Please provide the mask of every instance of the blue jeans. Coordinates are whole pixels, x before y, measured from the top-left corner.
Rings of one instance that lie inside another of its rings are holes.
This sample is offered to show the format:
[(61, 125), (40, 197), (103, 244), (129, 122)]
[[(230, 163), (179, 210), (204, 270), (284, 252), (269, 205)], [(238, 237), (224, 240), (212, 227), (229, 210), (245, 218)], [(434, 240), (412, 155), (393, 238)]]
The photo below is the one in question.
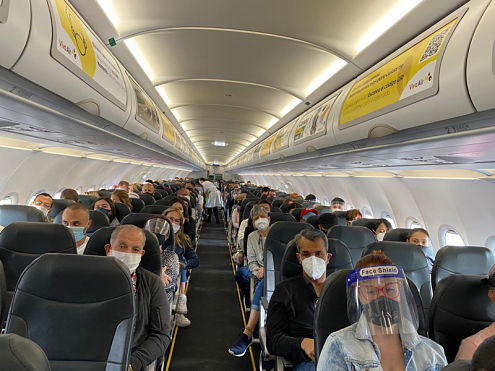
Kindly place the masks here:
[(264, 284), (263, 286), (264, 280), (262, 279), (256, 285), (251, 304), (251, 309), (259, 311), (261, 298), (263, 294)]
[(312, 362), (303, 362), (299, 364), (292, 370), (295, 371), (315, 371), (315, 364)]
[(184, 269), (180, 271), (181, 281), (180, 279), (181, 284), (183, 282), (187, 282), (187, 273), (185, 269)]

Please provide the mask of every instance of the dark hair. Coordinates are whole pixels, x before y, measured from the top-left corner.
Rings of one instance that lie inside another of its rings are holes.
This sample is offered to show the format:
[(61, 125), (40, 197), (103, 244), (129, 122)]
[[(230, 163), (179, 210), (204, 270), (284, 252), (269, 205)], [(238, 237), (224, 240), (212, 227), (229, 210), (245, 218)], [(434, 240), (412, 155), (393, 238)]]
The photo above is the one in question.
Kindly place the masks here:
[(94, 202), (92, 206), (93, 211), (97, 201), (103, 200), (107, 202), (109, 204), (111, 211), (110, 221), (114, 221), (112, 220), (115, 219), (116, 215), (116, 209), (114, 203), (110, 198), (104, 197), (98, 197)]
[(320, 230), (316, 229), (305, 229), (295, 235), (294, 239), (296, 244), (297, 250), (299, 253), (300, 249), (299, 244), (302, 237), (311, 241), (315, 241), (316, 239), (321, 238), (324, 242), (326, 251), (328, 252), (328, 240), (326, 234)]
[(386, 228), (387, 226), (387, 231), (391, 230), (392, 228), (392, 226), (389, 221), (383, 218), (379, 218), (381, 219), (377, 219), (375, 223), (371, 226), (372, 231), (375, 233), (378, 228), (381, 224), (385, 224)]
[(478, 347), (474, 353), (472, 359), (471, 370), (476, 371), (495, 371), (495, 336), (491, 336), (484, 340)]
[(365, 267), (377, 266), (384, 265), (395, 265), (389, 257), (385, 255), (383, 251), (378, 251), (374, 250), (371, 254), (366, 255), (358, 260), (358, 261), (355, 266), (355, 269), (359, 269)]
[(429, 234), (426, 229), (420, 228), (415, 228), (410, 230), (407, 236), (407, 240), (409, 240), (412, 236), (413, 234), (417, 232), (421, 232), (425, 234), (426, 234), (427, 237), (430, 238)]
[(64, 199), (68, 199), (77, 202), (79, 201), (79, 196), (76, 190), (68, 188), (65, 188), (61, 193), (60, 197)]
[(353, 221), (358, 215), (362, 217), (362, 213), (357, 209), (350, 209), (352, 210), (348, 210), (345, 215), (346, 221)]
[(43, 196), (48, 197), (53, 200), (53, 197), (49, 194), (45, 192), (41, 192), (41, 193), (36, 194), (34, 200), (36, 200), (38, 196)]
[(345, 202), (342, 198), (338, 197), (336, 197), (332, 199), (331, 203), (332, 205), (335, 204), (345, 204)]
[(268, 187), (262, 187), (261, 190), (263, 192), (269, 192), (270, 190), (270, 188)]
[(305, 200), (313, 201), (316, 200), (316, 196), (313, 194), (308, 194), (307, 196), (306, 194)]

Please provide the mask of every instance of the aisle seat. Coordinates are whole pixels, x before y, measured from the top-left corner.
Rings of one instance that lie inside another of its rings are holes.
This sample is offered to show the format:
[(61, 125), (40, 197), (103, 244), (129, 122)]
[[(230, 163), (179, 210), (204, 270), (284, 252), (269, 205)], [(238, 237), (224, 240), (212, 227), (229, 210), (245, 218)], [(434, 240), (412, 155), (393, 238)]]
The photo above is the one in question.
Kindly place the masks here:
[(36, 208), (31, 206), (21, 205), (0, 205), (0, 226), (6, 227), (10, 224), (14, 222), (19, 222), (23, 221), (30, 222), (45, 222), (46, 220), (42, 212)]

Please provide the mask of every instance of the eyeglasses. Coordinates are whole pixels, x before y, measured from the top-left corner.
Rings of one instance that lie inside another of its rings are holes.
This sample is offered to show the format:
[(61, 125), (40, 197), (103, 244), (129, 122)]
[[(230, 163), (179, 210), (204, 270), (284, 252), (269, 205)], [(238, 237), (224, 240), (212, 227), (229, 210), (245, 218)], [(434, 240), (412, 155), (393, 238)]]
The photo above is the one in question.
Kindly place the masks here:
[(378, 298), (380, 292), (382, 292), (385, 297), (391, 299), (396, 299), (400, 294), (400, 282), (391, 282), (386, 284), (382, 287), (378, 287), (371, 285), (362, 285), (358, 287), (359, 292), (361, 296), (368, 300), (374, 300)]

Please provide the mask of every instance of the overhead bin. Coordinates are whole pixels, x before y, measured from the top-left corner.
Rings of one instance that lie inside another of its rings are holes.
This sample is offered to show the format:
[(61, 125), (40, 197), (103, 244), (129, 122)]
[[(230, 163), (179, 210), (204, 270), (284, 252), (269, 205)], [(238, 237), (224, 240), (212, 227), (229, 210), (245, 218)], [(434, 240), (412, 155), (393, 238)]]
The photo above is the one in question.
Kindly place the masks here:
[(482, 111), (495, 108), (495, 101), (494, 97), (495, 91), (495, 28), (493, 24), (495, 19), (495, 5), (492, 1), (489, 5), (480, 21), (472, 39), (468, 56), (466, 73), (467, 77), (467, 83), (472, 101), (478, 111)]
[(28, 39), (31, 19), (31, 10), (29, 0), (2, 0), (0, 4), (0, 66), (10, 69), (20, 57)]

